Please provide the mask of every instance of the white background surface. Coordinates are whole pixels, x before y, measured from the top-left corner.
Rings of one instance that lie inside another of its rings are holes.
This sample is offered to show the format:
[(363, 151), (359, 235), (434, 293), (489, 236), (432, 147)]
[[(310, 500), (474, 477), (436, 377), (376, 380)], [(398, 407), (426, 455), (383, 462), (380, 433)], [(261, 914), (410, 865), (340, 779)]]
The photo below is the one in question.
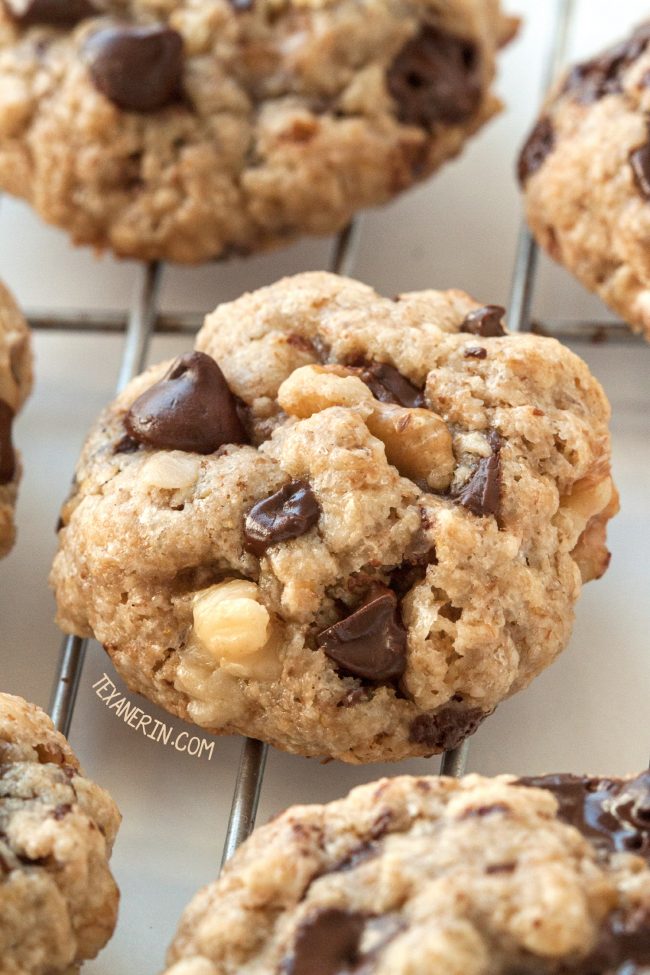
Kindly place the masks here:
[[(580, 346), (580, 350), (605, 386), (613, 405), (614, 469), (621, 491), (622, 511), (610, 528), (611, 568), (604, 580), (587, 586), (579, 605), (573, 639), (567, 652), (531, 689), (503, 705), (471, 742), (470, 769), (487, 773), (565, 770), (619, 773), (644, 767), (650, 748), (650, 655), (648, 651), (650, 511), (650, 347)], [(151, 975), (158, 972), (181, 909), (197, 887), (215, 877), (240, 747), (236, 739), (216, 739), (212, 760), (194, 759), (138, 735), (97, 700), (90, 686), (105, 670), (121, 686), (100, 648), (92, 646), (83, 676), (71, 739), (89, 773), (112, 791), (125, 816), (113, 863), (123, 894), (119, 931), (109, 947), (83, 970), (90, 975)], [(499, 86), (509, 109), (473, 142), (463, 156), (426, 185), (366, 218), (355, 274), (387, 294), (418, 287), (463, 287), (485, 302), (507, 303), (520, 206), (512, 174), (514, 157), (539, 98), (542, 66), (555, 3), (535, 0), (506, 0), (527, 19), (520, 38), (503, 57)], [(119, 359), (119, 340), (111, 336), (36, 335), (37, 386), (16, 430), (26, 469), (19, 505), (19, 543), (11, 557), (0, 565), (0, 687), (47, 706), (60, 643), (46, 578), (55, 545), (54, 526), (85, 431), (101, 406), (111, 397)], [(26, 307), (126, 307), (137, 268), (71, 250), (62, 234), (42, 226), (24, 206), (5, 199), (0, 206), (0, 272)], [(329, 243), (312, 241), (276, 255), (214, 267), (167, 270), (163, 281), (164, 308), (206, 312), (221, 300), (290, 272), (326, 265)], [(327, 800), (383, 773), (436, 770), (437, 761), (415, 761), (396, 767), (351, 768), (335, 763), (324, 765), (272, 752), (264, 785), (260, 822), (291, 802)], [(582, 0), (573, 51), (581, 55), (591, 53), (649, 13), (647, 5), (637, 0)], [(534, 310), (541, 316), (606, 318), (605, 310), (560, 271), (543, 262)], [(156, 339), (152, 361), (189, 348), (187, 339)], [(137, 701), (148, 712), (183, 727), (145, 702)]]

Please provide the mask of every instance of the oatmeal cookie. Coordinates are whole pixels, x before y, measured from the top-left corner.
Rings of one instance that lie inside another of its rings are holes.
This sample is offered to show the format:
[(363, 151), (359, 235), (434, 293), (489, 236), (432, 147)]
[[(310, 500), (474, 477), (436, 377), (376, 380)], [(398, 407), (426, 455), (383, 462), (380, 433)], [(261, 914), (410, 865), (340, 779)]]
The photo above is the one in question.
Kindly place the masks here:
[(254, 833), (226, 867), (219, 881), (201, 891), (187, 908), (168, 955), (168, 975), (439, 975), (553, 975), (648, 972), (650, 955), (650, 772), (632, 780), (588, 779), (560, 775), (520, 781), (509, 775), (490, 779), (472, 775), (460, 780), (428, 777), (387, 779), (355, 789), (346, 798), (323, 806), (296, 806)]
[(41, 710), (13, 695), (0, 694), (0, 972), (4, 975), (73, 975), (82, 961), (93, 958), (111, 937), (117, 917), (118, 892), (107, 863), (120, 820), (116, 806), (105, 791), (83, 776), (77, 759), (64, 737), (54, 730), (52, 723)]
[(28, 200), (45, 220), (69, 231), (75, 241), (130, 257), (191, 263), (286, 243), (302, 234), (328, 234), (342, 228), (359, 208), (384, 203), (460, 152), (466, 140), (501, 108), (492, 88), (497, 49), (513, 36), (517, 22), (504, 14), (496, 0), (273, 0), (0, 0), (0, 188)]
[(572, 68), (549, 95), (539, 119), (521, 152), (518, 169), (520, 181), (524, 189), (527, 218), (538, 243), (633, 327), (650, 339), (650, 42), (650, 23), (645, 23), (627, 39), (594, 58)]
[(32, 379), (29, 334), (26, 322), (7, 289), (0, 282), (0, 557), (5, 556), (13, 544), (15, 536), (14, 513), (18, 485), (21, 471), (20, 462), (12, 442), (12, 427), (15, 416), (30, 391)]
[(356, 281), (316, 272), (289, 278), (219, 307), (206, 321), (192, 353), (146, 371), (105, 411), (83, 449), (71, 497), (63, 508), (59, 550), (51, 573), (62, 629), (101, 641), (128, 685), (174, 713), (216, 733), (246, 733), (300, 754), (362, 762), (431, 754), (458, 744), (502, 699), (528, 684), (566, 645), (581, 582), (601, 575), (608, 563), (604, 528), (618, 505), (610, 474), (609, 407), (602, 390), (582, 361), (552, 338), (507, 334), (499, 306), (481, 306), (460, 291), (411, 293), (387, 300)]

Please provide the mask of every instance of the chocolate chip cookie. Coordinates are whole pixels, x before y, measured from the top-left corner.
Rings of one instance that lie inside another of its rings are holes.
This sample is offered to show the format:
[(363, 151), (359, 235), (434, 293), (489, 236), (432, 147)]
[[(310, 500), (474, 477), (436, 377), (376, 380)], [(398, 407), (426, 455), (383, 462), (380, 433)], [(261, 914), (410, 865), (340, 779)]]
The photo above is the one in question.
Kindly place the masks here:
[(13, 445), (12, 428), (16, 414), (30, 391), (32, 379), (29, 334), (25, 320), (7, 289), (0, 282), (0, 557), (5, 556), (12, 546), (15, 537), (14, 510), (20, 473), (20, 462)]
[(496, 975), (642, 974), (650, 964), (650, 772), (633, 779), (617, 780), (558, 775), (531, 779), (466, 777), (460, 780), (430, 777), (385, 779), (353, 790), (346, 798), (323, 806), (297, 806), (254, 833), (225, 869), (219, 881), (201, 891), (187, 908), (168, 955), (168, 975), (232, 975), (249, 971), (261, 975)]
[(638, 331), (650, 339), (650, 132), (648, 121), (650, 110), (650, 22), (636, 29), (629, 38), (588, 61), (574, 66), (551, 92), (519, 158), (519, 178), (524, 190), (528, 221), (538, 243)]
[(119, 811), (105, 791), (83, 776), (77, 759), (64, 737), (54, 730), (52, 723), (41, 710), (13, 695), (0, 694), (0, 969), (4, 975), (73, 975), (82, 961), (93, 958), (111, 937), (117, 917), (118, 891), (107, 864), (119, 823)]
[(481, 306), (460, 291), (424, 291), (386, 300), (365, 285), (324, 272), (291, 277), (222, 306), (207, 318), (193, 352), (144, 372), (104, 413), (85, 445), (71, 497), (63, 508), (59, 550), (52, 572), (60, 625), (68, 632), (98, 638), (131, 688), (212, 732), (248, 734), (300, 754), (362, 762), (431, 754), (458, 744), (506, 697), (529, 683), (566, 645), (581, 582), (600, 576), (606, 567), (605, 525), (618, 506), (610, 472), (607, 400), (585, 364), (554, 339), (506, 333), (503, 307)]
[(497, 49), (513, 36), (517, 22), (502, 13), (499, 0), (272, 0), (66, 0), (0, 0), (0, 188), (28, 200), (45, 220), (69, 231), (75, 241), (129, 257), (194, 262), (285, 244), (301, 234), (329, 234), (343, 227), (359, 208), (384, 203), (459, 153), (465, 143), (501, 106), (492, 89)]

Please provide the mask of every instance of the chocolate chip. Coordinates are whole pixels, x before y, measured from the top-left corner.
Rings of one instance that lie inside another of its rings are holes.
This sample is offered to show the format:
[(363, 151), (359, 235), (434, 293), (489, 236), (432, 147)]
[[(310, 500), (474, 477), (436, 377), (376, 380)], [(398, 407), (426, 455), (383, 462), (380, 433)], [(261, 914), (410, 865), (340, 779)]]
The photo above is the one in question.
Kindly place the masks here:
[(141, 444), (128, 435), (123, 435), (114, 447), (114, 454), (126, 453), (127, 454), (136, 452), (141, 448)]
[(15, 474), (16, 466), (16, 459), (12, 441), (12, 427), (14, 416), (14, 412), (8, 404), (0, 399), (0, 484), (6, 484), (12, 481)]
[(468, 809), (462, 814), (461, 819), (478, 818), (482, 818), (498, 814), (508, 815), (512, 812), (511, 808), (507, 805), (503, 803), (494, 803)]
[(460, 327), (461, 332), (483, 337), (501, 337), (506, 334), (502, 321), (506, 313), (503, 307), (495, 305), (487, 305), (474, 310), (467, 315)]
[(326, 908), (309, 917), (298, 926), (291, 956), (283, 963), (283, 972), (287, 975), (341, 975), (357, 962), (359, 945), (365, 926), (365, 918), (362, 914), (337, 908)]
[(387, 682), (398, 679), (403, 674), (406, 664), (407, 635), (400, 619), (396, 595), (387, 589), (373, 595), (354, 613), (318, 634), (317, 644), (338, 666), (342, 673), (377, 682)]
[(117, 26), (103, 29), (91, 35), (84, 44), (84, 55), (87, 60), (91, 76), (96, 88), (112, 102), (123, 109), (141, 112), (156, 111), (178, 97), (183, 64), (183, 44), (181, 36), (174, 30), (160, 26)]
[(632, 852), (645, 857), (650, 864), (650, 771), (645, 771), (634, 780), (598, 779), (566, 774), (522, 778), (518, 780), (518, 784), (546, 789), (552, 792), (558, 801), (558, 815), (561, 820), (575, 827), (599, 850), (606, 853), (614, 850)]
[(631, 152), (630, 163), (637, 188), (646, 200), (650, 200), (650, 142)]
[(520, 185), (524, 186), (528, 179), (538, 171), (555, 148), (555, 131), (551, 119), (547, 116), (543, 116), (537, 123), (528, 137), (520, 153), (517, 164), (517, 174)]
[(98, 10), (87, 0), (4, 0), (4, 4), (10, 16), (22, 26), (27, 27), (39, 24), (56, 27), (70, 27), (75, 25), (83, 19), (98, 15)]
[(52, 817), (57, 821), (59, 821), (66, 817), (72, 810), (72, 805), (68, 803), (59, 803), (55, 808), (52, 813)]
[(613, 46), (597, 57), (577, 65), (570, 71), (562, 89), (562, 93), (570, 95), (573, 99), (583, 104), (591, 104), (608, 95), (621, 93), (622, 89), (622, 74), (645, 50), (650, 40), (650, 25), (644, 24), (634, 31), (630, 38)]
[(456, 495), (454, 500), (473, 514), (481, 517), (491, 515), (499, 519), (501, 504), (501, 466), (500, 441), (494, 440), (492, 447), (492, 453), (489, 457), (481, 459), (473, 475)]
[(478, 708), (468, 708), (461, 705), (449, 704), (434, 712), (422, 714), (415, 718), (411, 724), (409, 734), (409, 741), (415, 744), (419, 744), (431, 749), (432, 753), (448, 750), (455, 748), (466, 738), (475, 733), (483, 720), (487, 717), (487, 713)]
[(354, 365), (359, 369), (359, 377), (369, 387), (375, 398), (381, 402), (397, 404), (407, 408), (419, 408), (425, 405), (423, 392), (402, 375), (395, 367), (384, 363), (364, 361)]
[(487, 356), (487, 350), (483, 347), (465, 347), (463, 354), (465, 358), (475, 358), (481, 360), (485, 359)]
[(397, 114), (400, 121), (429, 129), (439, 122), (454, 124), (463, 122), (474, 114), (480, 105), (482, 95), (480, 63), (476, 46), (471, 42), (428, 26), (405, 44), (387, 71), (387, 89), (397, 104)]
[(245, 548), (257, 556), (262, 556), (269, 547), (277, 543), (302, 536), (306, 533), (318, 522), (321, 512), (321, 508), (308, 483), (300, 480), (288, 483), (275, 493), (254, 505), (245, 517), (244, 530)]
[(209, 356), (200, 352), (192, 352), (177, 359), (163, 379), (147, 390), (133, 403), (125, 418), (127, 434), (137, 441), (151, 447), (209, 454), (225, 443), (246, 443), (246, 436), (237, 412), (235, 400), (217, 363)]
[(231, 5), (235, 10), (237, 12), (246, 12), (252, 10), (253, 6), (253, 0), (230, 0)]

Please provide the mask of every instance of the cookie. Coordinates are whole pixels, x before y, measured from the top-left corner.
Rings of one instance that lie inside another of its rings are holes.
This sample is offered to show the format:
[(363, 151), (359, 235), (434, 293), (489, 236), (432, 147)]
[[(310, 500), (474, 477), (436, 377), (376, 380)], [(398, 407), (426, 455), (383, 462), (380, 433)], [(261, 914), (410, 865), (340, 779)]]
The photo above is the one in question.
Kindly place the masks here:
[(480, 305), (460, 291), (412, 293), (388, 300), (356, 281), (318, 272), (291, 277), (220, 307), (206, 319), (193, 352), (144, 372), (105, 412), (86, 443), (63, 519), (52, 577), (62, 629), (100, 640), (130, 688), (212, 732), (247, 734), (296, 753), (362, 762), (428, 755), (459, 744), (501, 700), (521, 688), (554, 659), (568, 639), (581, 582), (601, 575), (607, 565), (605, 525), (618, 506), (609, 467), (608, 403), (586, 365), (554, 339), (506, 333), (502, 307)]
[(12, 427), (16, 414), (30, 391), (32, 378), (31, 354), (28, 327), (12, 297), (5, 287), (0, 282), (0, 557), (5, 556), (12, 546), (15, 539), (14, 510), (21, 471), (20, 461), (12, 442)]
[(63, 736), (55, 731), (51, 721), (40, 709), (12, 695), (0, 694), (0, 969), (4, 975), (72, 975), (83, 961), (94, 957), (107, 942), (115, 926), (119, 894), (107, 864), (120, 819), (118, 810), (107, 793), (84, 776), (76, 757)]
[(201, 891), (187, 908), (169, 952), (167, 975), (353, 975), (470, 975), (638, 973), (649, 971), (650, 943), (650, 772), (632, 780), (590, 779), (560, 775), (528, 780), (506, 776), (490, 779), (472, 775), (463, 779), (399, 777), (361, 786), (341, 800), (323, 806), (296, 806), (255, 832), (226, 867), (219, 881)]
[(384, 203), (460, 152), (466, 140), (497, 112), (501, 104), (492, 90), (497, 49), (513, 36), (517, 22), (502, 13), (499, 0), (273, 0), (67, 0), (2, 0), (0, 7), (0, 188), (28, 200), (45, 220), (69, 231), (74, 241), (129, 257), (192, 263), (287, 243), (302, 234), (329, 234), (344, 227), (358, 209)]
[(549, 95), (539, 119), (522, 150), (518, 165), (519, 179), (524, 190), (527, 219), (539, 244), (635, 329), (650, 339), (650, 130), (647, 123), (650, 110), (650, 23), (642, 25), (626, 40), (590, 60), (573, 67)]

